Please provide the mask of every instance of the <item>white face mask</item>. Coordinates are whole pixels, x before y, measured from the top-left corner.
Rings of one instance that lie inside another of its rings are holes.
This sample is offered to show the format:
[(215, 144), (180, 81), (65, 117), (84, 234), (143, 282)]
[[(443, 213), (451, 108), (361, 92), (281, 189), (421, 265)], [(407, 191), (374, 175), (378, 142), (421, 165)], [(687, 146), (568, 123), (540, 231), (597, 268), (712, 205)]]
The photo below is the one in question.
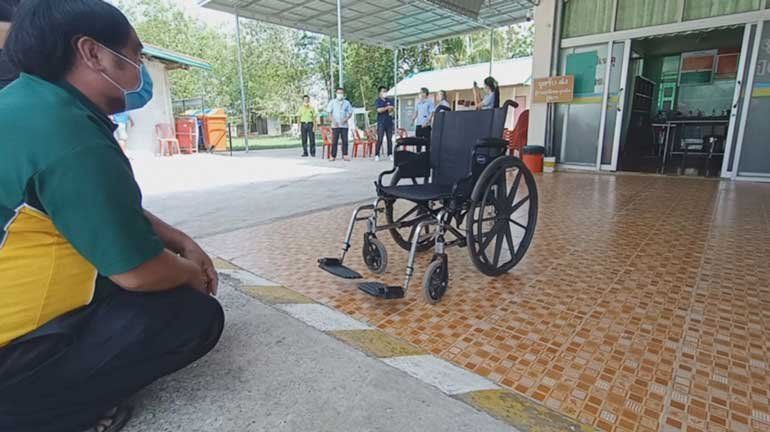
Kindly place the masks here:
[(336, 95), (337, 100), (343, 100), (344, 96), (344, 94), (338, 93)]

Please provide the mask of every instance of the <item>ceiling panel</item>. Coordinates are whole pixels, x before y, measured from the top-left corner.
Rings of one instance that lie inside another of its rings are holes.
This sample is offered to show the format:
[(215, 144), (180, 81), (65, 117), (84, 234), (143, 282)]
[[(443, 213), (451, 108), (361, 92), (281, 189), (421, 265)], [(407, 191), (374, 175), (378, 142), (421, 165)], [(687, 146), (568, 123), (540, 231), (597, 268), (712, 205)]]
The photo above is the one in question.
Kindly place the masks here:
[[(509, 25), (527, 20), (531, 15), (533, 0), (485, 0), (478, 14), (478, 18), (474, 18), (443, 1), (435, 0), (342, 0), (342, 31), (344, 39), (374, 45), (392, 47), (404, 47), (443, 39), (473, 31)], [(237, 10), (242, 17), (326, 35), (336, 35), (336, 0), (197, 0), (201, 6), (234, 14)]]

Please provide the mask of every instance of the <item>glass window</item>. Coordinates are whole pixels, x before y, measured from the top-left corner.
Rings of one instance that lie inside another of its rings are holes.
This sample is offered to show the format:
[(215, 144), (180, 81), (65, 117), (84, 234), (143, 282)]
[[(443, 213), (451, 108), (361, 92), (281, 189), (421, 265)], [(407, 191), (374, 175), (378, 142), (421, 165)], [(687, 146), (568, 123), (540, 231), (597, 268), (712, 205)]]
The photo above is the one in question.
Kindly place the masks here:
[(643, 27), (677, 22), (679, 11), (679, 0), (618, 0), (617, 30), (624, 30)]
[(612, 0), (571, 0), (565, 3), (563, 31), (563, 38), (610, 32), (611, 28), (613, 3)]
[(699, 19), (731, 14), (755, 10), (760, 9), (760, 0), (686, 0), (684, 19), (689, 20)]

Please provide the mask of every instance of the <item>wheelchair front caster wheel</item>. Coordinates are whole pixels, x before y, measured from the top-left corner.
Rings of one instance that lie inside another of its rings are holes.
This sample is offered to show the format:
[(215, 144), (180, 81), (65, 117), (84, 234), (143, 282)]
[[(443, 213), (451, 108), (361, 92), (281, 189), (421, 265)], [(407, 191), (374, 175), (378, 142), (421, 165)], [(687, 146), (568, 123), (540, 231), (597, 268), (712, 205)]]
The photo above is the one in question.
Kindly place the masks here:
[(448, 287), (448, 263), (446, 258), (436, 258), (429, 266), (425, 274), (423, 281), (423, 293), (426, 301), (431, 304), (435, 304), (439, 302), (446, 292)]
[(367, 237), (365, 238), (362, 252), (364, 261), (368, 269), (375, 274), (381, 274), (386, 271), (388, 264), (388, 256), (387, 251), (383, 243), (372, 234), (367, 234)]

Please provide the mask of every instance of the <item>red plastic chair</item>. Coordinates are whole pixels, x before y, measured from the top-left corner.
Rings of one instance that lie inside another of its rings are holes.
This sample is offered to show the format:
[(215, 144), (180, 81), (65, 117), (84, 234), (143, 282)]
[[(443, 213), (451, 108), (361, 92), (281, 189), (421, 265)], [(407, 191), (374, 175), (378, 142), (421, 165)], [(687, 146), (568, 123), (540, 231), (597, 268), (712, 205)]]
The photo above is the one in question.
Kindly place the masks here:
[(322, 157), (325, 159), (331, 157), (332, 140), (333, 136), (332, 129), (328, 126), (321, 126), (319, 129), (322, 137), (323, 145)]
[(174, 129), (172, 125), (164, 123), (155, 125), (155, 131), (156, 139), (158, 142), (158, 151), (155, 155), (166, 156), (171, 156), (181, 153), (179, 142), (175, 135)]
[(369, 144), (369, 155), (372, 156), (374, 155), (374, 149), (376, 149), (377, 139), (377, 131), (376, 127), (370, 127), (365, 131)]
[(527, 144), (528, 137), (529, 115), (529, 110), (524, 110), (517, 120), (516, 124), (508, 139), (510, 143), (510, 150), (513, 155), (518, 151), (519, 155), (521, 156), (523, 149)]
[(358, 128), (354, 128), (354, 136), (352, 152), (353, 158), (358, 157), (358, 150), (360, 146), (362, 150), (362, 157), (366, 158), (373, 152), (370, 140), (364, 134), (364, 137), (361, 136), (361, 132)]

